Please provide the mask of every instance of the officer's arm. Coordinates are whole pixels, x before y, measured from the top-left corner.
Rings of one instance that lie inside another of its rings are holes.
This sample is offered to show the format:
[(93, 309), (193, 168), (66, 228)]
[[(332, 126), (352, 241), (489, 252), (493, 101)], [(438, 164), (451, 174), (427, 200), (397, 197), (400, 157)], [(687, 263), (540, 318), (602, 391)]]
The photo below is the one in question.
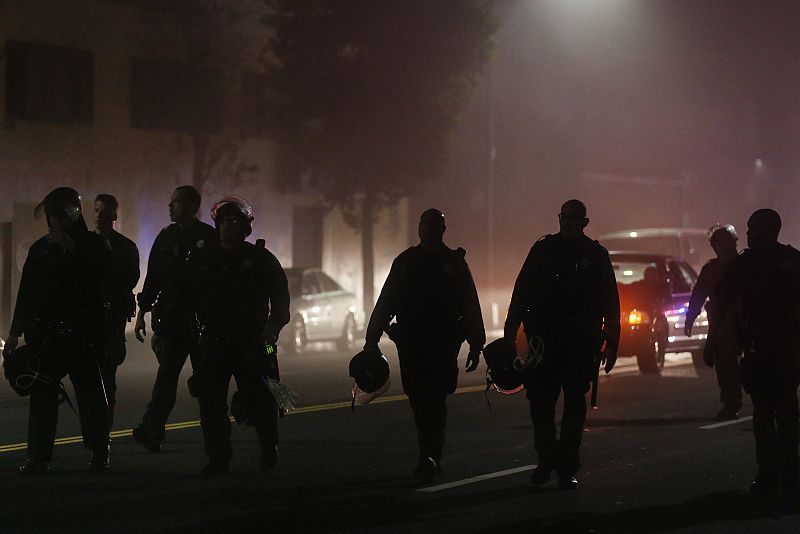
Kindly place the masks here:
[(365, 339), (365, 346), (377, 346), (384, 331), (388, 326), (391, 319), (395, 314), (395, 309), (399, 287), (399, 268), (397, 259), (395, 259), (373, 310), (367, 327)]
[(736, 300), (740, 295), (741, 287), (740, 283), (742, 274), (742, 260), (743, 256), (738, 256), (725, 271), (715, 289), (715, 314), (724, 318), (733, 307)]
[(34, 313), (33, 305), (32, 284), (35, 283), (30, 250), (24, 264), (17, 297), (11, 326), (9, 334), (9, 338), (17, 338), (23, 335), (29, 327), (33, 319)]
[(504, 338), (514, 340), (520, 325), (531, 307), (530, 299), (533, 287), (534, 267), (534, 262), (536, 254), (536, 244), (531, 249), (517, 277), (512, 295), (504, 328)]
[(135, 287), (140, 277), (139, 260), (139, 256), (138, 249), (134, 243), (130, 241), (123, 257), (123, 264), (121, 267), (124, 274), (122, 282), (122, 287), (128, 291), (132, 291)]
[(94, 264), (95, 272), (95, 279), (97, 283), (93, 285), (96, 289), (96, 297), (102, 306), (110, 303), (112, 294), (115, 289), (114, 284), (115, 259), (112, 251), (108, 246), (98, 245)]
[(604, 331), (608, 347), (615, 355), (619, 344), (620, 334), (620, 305), (618, 289), (615, 276), (614, 269), (607, 252), (604, 252), (602, 264), (602, 279), (603, 297), (602, 301), (604, 305), (603, 315), (604, 317)]
[(703, 306), (710, 294), (713, 288), (711, 272), (708, 263), (702, 268), (692, 292), (686, 314), (685, 322), (685, 326), (690, 329), (696, 319), (700, 314)]
[(210, 275), (209, 263), (211, 259), (207, 249), (200, 249), (191, 254), (187, 258), (182, 282), (176, 290), (178, 291), (177, 297), (183, 304), (186, 310), (197, 313), (204, 290), (209, 290), (214, 284), (209, 281)]
[(463, 286), (464, 304), (464, 315), (466, 330), (466, 340), (472, 349), (479, 350), (483, 347), (486, 341), (485, 327), (482, 316), (478, 293), (470, 270), (465, 260), (463, 261), (464, 274), (464, 282)]
[(275, 329), (276, 333), (290, 321), (290, 299), (287, 276), (278, 259), (270, 253), (269, 266), (270, 294), (270, 305), (269, 316), (267, 322)]
[(139, 294), (137, 299), (141, 313), (146, 313), (151, 311), (152, 307), (160, 292), (163, 280), (163, 270), (164, 259), (161, 254), (161, 245), (165, 238), (164, 235), (165, 230), (161, 231), (156, 238), (152, 246), (148, 260), (147, 272), (142, 290)]

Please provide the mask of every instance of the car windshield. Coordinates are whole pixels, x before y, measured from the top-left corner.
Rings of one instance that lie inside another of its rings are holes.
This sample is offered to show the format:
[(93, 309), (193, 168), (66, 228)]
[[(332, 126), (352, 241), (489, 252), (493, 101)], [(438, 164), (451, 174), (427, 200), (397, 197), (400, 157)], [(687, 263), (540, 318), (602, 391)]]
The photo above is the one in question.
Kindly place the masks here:
[(644, 281), (646, 277), (658, 277), (658, 268), (655, 262), (645, 260), (625, 259), (616, 260), (612, 258), (612, 263), (617, 283), (620, 285), (630, 285), (634, 283)]

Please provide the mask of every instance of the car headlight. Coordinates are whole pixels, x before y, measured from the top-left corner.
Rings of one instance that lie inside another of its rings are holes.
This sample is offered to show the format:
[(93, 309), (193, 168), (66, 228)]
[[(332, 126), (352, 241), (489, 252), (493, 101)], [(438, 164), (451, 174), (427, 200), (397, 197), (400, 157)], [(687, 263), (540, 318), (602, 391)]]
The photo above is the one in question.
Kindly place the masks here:
[(633, 309), (628, 313), (623, 313), (621, 319), (622, 322), (631, 325), (650, 324), (650, 318), (648, 313), (637, 309)]

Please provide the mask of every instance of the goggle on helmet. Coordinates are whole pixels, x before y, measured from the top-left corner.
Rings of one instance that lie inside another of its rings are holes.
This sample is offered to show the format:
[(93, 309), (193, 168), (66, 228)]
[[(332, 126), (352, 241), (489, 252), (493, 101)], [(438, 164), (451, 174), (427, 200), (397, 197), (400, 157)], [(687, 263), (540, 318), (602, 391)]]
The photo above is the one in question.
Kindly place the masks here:
[(68, 216), (71, 221), (76, 222), (82, 216), (82, 200), (80, 194), (74, 189), (67, 187), (59, 187), (48, 194), (39, 205), (37, 205), (34, 211), (34, 215), (37, 220), (41, 220), (47, 215), (62, 212)]
[(236, 195), (231, 195), (225, 197), (214, 205), (211, 210), (211, 217), (218, 229), (219, 223), (223, 217), (231, 215), (244, 218), (247, 229), (247, 236), (252, 232), (252, 226), (254, 219), (252, 207), (246, 199)]

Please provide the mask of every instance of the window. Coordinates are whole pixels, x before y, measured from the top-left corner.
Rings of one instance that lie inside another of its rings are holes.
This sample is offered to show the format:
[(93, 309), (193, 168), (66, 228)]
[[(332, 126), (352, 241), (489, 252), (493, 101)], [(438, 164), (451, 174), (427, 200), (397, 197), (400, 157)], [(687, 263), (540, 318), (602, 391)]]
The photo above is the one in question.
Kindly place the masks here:
[(673, 294), (684, 293), (691, 293), (692, 289), (692, 279), (688, 274), (688, 272), (684, 271), (678, 263), (670, 260), (667, 264), (668, 277), (670, 282), (671, 291)]
[[(655, 262), (628, 260), (616, 260), (612, 259), (612, 263), (617, 283), (623, 285), (628, 285), (643, 281), (647, 272), (655, 271), (655, 276), (658, 277), (658, 267)], [(648, 277), (653, 278), (652, 273)]]
[(287, 270), (286, 272), (289, 292), (291, 296), (297, 296), (301, 294), (301, 273), (297, 271), (291, 270)]
[(317, 279), (316, 273), (312, 271), (304, 272), (303, 279), (303, 284), (302, 295), (311, 295), (319, 293), (320, 291), (319, 283)]
[(319, 278), (321, 283), (322, 291), (329, 292), (340, 291), (341, 287), (332, 279), (326, 274), (322, 272), (319, 272)]
[(7, 41), (6, 46), (6, 114), (9, 119), (83, 124), (91, 125), (94, 118), (94, 89), (93, 84), (94, 72), (93, 55), (90, 51), (22, 41)]
[(223, 87), (224, 83), (221, 71), (179, 62), (137, 58), (131, 60), (131, 84), (130, 119), (132, 128), (150, 129), (188, 132), (219, 133), (222, 127)]

